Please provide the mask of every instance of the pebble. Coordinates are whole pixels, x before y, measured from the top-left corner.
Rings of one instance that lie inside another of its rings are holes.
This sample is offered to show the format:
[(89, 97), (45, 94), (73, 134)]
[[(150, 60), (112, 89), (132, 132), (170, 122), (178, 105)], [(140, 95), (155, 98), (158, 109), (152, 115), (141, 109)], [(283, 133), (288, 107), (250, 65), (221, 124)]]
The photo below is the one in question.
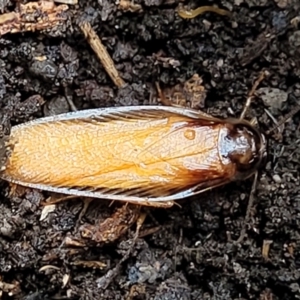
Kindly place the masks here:
[(259, 98), (263, 101), (264, 105), (268, 107), (270, 109), (271, 113), (275, 115), (279, 113), (283, 106), (283, 103), (287, 101), (288, 97), (288, 93), (284, 91), (277, 88), (274, 88), (264, 87), (257, 90), (257, 94)]
[(274, 174), (276, 175), (272, 175), (274, 176), (272, 177), (275, 182), (277, 183), (281, 183), (282, 181), (281, 177), (277, 174)]

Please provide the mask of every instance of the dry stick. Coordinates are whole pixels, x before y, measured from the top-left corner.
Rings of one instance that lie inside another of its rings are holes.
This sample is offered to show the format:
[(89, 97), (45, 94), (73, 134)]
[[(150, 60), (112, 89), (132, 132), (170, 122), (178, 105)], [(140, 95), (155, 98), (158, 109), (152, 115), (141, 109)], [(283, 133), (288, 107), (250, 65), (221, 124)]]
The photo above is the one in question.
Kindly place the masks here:
[(53, 2), (43, 0), (43, 1), (34, 2), (30, 2), (26, 4), (20, 4), (20, 12), (13, 12), (7, 13), (0, 15), (0, 36), (9, 33), (15, 33), (29, 31), (46, 30), (44, 29), (52, 28), (61, 24), (67, 19), (66, 11), (68, 10), (68, 5), (60, 5), (56, 6)]
[(124, 87), (125, 83), (121, 77), (120, 77), (118, 72), (115, 67), (114, 63), (100, 39), (96, 33), (88, 22), (87, 22), (80, 24), (80, 27), (90, 45), (100, 60), (104, 67), (106, 71), (115, 84), (118, 88)]

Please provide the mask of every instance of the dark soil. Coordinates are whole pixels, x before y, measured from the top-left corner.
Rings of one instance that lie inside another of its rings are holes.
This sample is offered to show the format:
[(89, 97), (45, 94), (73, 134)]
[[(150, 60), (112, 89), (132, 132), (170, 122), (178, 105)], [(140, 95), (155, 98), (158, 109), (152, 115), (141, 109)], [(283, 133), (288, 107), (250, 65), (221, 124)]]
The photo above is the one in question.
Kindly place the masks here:
[[(265, 166), (260, 170), (255, 199), (245, 237), (241, 243), (233, 242), (238, 238), (244, 222), (252, 181), (231, 184), (180, 202), (181, 207), (175, 206), (170, 209), (151, 209), (141, 232), (159, 226), (158, 232), (139, 238), (132, 254), (121, 266), (109, 285), (103, 284), (126, 251), (134, 233), (135, 225), (114, 243), (71, 249), (63, 242), (78, 231), (76, 224), (83, 205), (81, 199), (60, 203), (44, 220), (40, 220), (43, 207), (39, 204), (49, 196), (39, 191), (28, 189), (14, 197), (9, 196), (7, 183), (1, 182), (0, 221), (0, 288), (3, 299), (153, 299), (157, 300), (178, 299), (300, 299), (300, 187), (299, 182), (300, 136), (299, 113), (285, 124), (280, 135), (277, 130), (269, 139), (269, 155)], [(206, 13), (193, 19), (181, 19), (176, 11), (180, 2), (175, 0), (136, 0), (142, 6), (142, 12), (123, 12), (112, 0), (79, 0), (79, 5), (70, 6), (68, 21), (57, 29), (5, 35), (0, 38), (0, 97), (2, 129), (9, 130), (9, 126), (47, 115), (71, 111), (66, 98), (70, 96), (78, 109), (101, 107), (157, 104), (155, 80), (165, 89), (184, 82), (198, 72), (208, 92), (203, 110), (219, 117), (238, 117), (253, 83), (263, 69), (270, 74), (259, 86), (259, 96), (255, 98), (247, 115), (248, 120), (256, 115), (261, 130), (266, 131), (275, 125), (269, 114), (278, 121), (300, 103), (300, 29), (298, 23), (300, 5), (297, 0), (207, 1), (193, 1), (184, 4), (193, 9), (200, 5), (215, 5), (233, 12), (233, 18), (212, 13)], [(84, 20), (89, 21), (109, 51), (121, 76), (128, 85), (123, 89), (117, 90), (77, 26)], [(108, 207), (109, 201), (94, 201), (81, 221), (93, 224), (114, 212), (119, 203)], [(83, 266), (79, 261), (96, 261), (105, 263), (107, 267)], [(5, 12), (16, 10), (16, 3), (1, 1)], [(45, 60), (35, 59), (44, 56)]]

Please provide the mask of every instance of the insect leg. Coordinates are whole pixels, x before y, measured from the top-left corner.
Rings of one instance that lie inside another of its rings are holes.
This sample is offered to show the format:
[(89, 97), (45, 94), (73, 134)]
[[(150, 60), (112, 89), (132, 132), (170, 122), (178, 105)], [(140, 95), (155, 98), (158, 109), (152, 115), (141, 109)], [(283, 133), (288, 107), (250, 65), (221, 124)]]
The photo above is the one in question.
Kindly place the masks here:
[(162, 91), (158, 82), (155, 82), (156, 87), (158, 95), (160, 99), (160, 101), (163, 105), (168, 106), (175, 106), (171, 101), (167, 99)]
[(70, 88), (69, 87), (65, 87), (64, 90), (65, 97), (70, 107), (71, 111), (72, 111), (74, 112), (79, 110), (77, 108), (73, 101), (73, 96)]
[[(86, 197), (82, 198), (83, 202), (83, 207), (78, 217), (75, 228), (76, 227), (77, 229), (82, 218), (85, 214), (90, 204), (94, 199), (95, 198), (91, 198)], [(57, 199), (56, 199), (41, 203), (42, 205), (46, 206), (55, 204), (68, 200), (79, 198), (79, 196), (75, 195), (69, 195), (61, 197)]]
[(136, 222), (136, 230), (133, 240), (133, 242), (129, 250), (130, 250), (129, 253), (130, 255), (131, 251), (132, 253), (133, 247), (136, 241), (139, 236), (139, 233), (142, 226), (146, 218), (147, 214), (143, 212), (140, 212), (140, 214)]
[(16, 191), (18, 187), (18, 185), (14, 183), (9, 183), (9, 189), (10, 187), (8, 195), (10, 198), (17, 193), (16, 192)]
[(174, 201), (159, 202), (153, 201), (144, 201), (140, 200), (142, 201), (131, 201), (133, 202), (128, 201), (128, 203), (131, 203), (137, 205), (152, 207), (161, 208), (169, 208), (173, 206), (175, 204)]
[(94, 199), (92, 198), (83, 198), (83, 207), (78, 217), (76, 224), (76, 228), (78, 228), (79, 224), (79, 222), (80, 222), (82, 218), (85, 214), (90, 204)]
[(76, 199), (80, 197), (77, 195), (65, 195), (67, 196), (63, 196), (56, 199), (52, 199), (50, 196), (47, 200), (46, 198), (46, 201), (41, 203), (41, 205), (46, 206), (56, 204), (67, 200)]
[(256, 190), (257, 181), (258, 177), (258, 171), (256, 171), (254, 175), (254, 178), (251, 190), (247, 207), (246, 214), (243, 225), (241, 230), (240, 235), (236, 242), (236, 243), (240, 243), (244, 238), (246, 233), (246, 225), (249, 220), (252, 206), (253, 206), (254, 200), (254, 194)]

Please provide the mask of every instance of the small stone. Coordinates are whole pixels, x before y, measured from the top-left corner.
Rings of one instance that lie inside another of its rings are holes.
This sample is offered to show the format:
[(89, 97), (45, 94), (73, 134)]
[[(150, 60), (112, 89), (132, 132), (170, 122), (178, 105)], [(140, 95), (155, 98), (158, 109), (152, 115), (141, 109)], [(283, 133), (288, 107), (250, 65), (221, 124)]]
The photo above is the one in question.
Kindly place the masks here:
[(288, 93), (282, 90), (275, 88), (264, 87), (257, 90), (257, 94), (268, 108), (269, 108), (272, 114), (278, 114), (281, 109), (282, 109), (283, 103), (287, 101), (288, 97)]
[(281, 177), (277, 174), (274, 174), (276, 175), (272, 175), (274, 176), (272, 177), (275, 182), (279, 184), (279, 183), (283, 182), (282, 181)]
[(288, 38), (290, 48), (289, 51), (291, 55), (296, 55), (294, 54), (298, 53), (300, 44), (300, 30), (296, 30), (298, 31), (294, 31), (289, 37), (289, 40)]
[(278, 7), (282, 9), (287, 7), (287, 6), (291, 4), (291, 1), (289, 0), (275, 0), (274, 2), (276, 3)]

